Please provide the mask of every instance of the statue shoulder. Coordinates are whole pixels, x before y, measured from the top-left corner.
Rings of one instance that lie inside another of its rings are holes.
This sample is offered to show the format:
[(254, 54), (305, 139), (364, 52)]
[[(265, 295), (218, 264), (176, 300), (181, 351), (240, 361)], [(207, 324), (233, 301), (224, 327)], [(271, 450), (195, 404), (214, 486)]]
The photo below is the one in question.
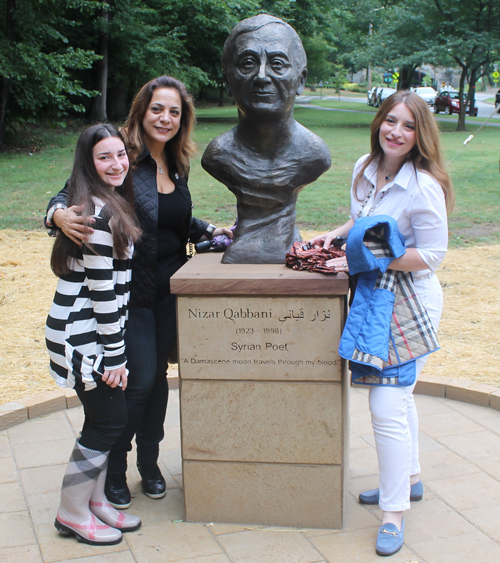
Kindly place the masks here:
[(232, 153), (234, 149), (235, 143), (235, 128), (225, 132), (212, 140), (208, 145), (203, 155), (203, 159), (210, 157), (211, 158), (216, 158), (222, 155), (226, 156), (227, 155)]
[(235, 138), (235, 128), (225, 132), (214, 139), (209, 143), (203, 154), (201, 162), (203, 168), (218, 180), (222, 181), (227, 173), (226, 169), (232, 161), (237, 150)]
[(329, 149), (325, 141), (320, 137), (299, 123), (295, 121), (295, 129), (293, 137), (294, 150), (300, 151), (302, 162), (306, 165), (317, 167), (321, 170), (320, 174), (329, 169), (331, 165), (331, 157)]
[(295, 129), (293, 139), (294, 137), (296, 143), (307, 153), (313, 154), (319, 150), (322, 155), (330, 154), (328, 147), (325, 141), (319, 136), (299, 123), (295, 121)]

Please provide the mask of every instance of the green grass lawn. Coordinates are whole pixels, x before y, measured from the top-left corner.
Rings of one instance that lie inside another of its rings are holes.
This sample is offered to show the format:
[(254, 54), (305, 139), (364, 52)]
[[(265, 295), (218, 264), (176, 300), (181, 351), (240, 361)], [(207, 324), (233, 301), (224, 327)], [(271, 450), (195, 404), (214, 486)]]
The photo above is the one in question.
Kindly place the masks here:
[(22, 139), (30, 147), (9, 152), (0, 153), (0, 228), (27, 229), (33, 229), (42, 228), (42, 222), (48, 200), (60, 190), (71, 173), (75, 145), (82, 127), (70, 130), (48, 131), (33, 131), (34, 138)]
[(357, 97), (366, 97), (366, 92), (353, 92), (346, 90), (342, 89), (339, 95), (335, 88), (319, 88), (319, 85), (314, 92), (308, 86), (304, 90), (303, 95), (308, 96), (319, 96), (317, 97), (326, 96), (330, 96)]
[(358, 102), (350, 102), (340, 101), (332, 99), (328, 100), (319, 99), (317, 100), (313, 100), (309, 103), (312, 105), (326, 108), (330, 108), (342, 110), (348, 110), (360, 112), (367, 112), (375, 114), (379, 109), (368, 105), (367, 103), (361, 104)]
[[(457, 193), (457, 206), (450, 220), (450, 246), (492, 243), (500, 243), (499, 201), (499, 152), (500, 128), (484, 127), (475, 139), (464, 147), (463, 141), (481, 125), (468, 118), (468, 132), (457, 133), (455, 122), (439, 122), (445, 159)], [(350, 102), (333, 102), (338, 109), (359, 109), (358, 113), (350, 112), (322, 111), (296, 107), (294, 118), (323, 138), (328, 145), (332, 156), (332, 167), (312, 185), (306, 187), (299, 195), (297, 213), (299, 227), (318, 230), (326, 230), (345, 221), (349, 212), (349, 189), (353, 165), (360, 156), (369, 151), (369, 128), (373, 117), (368, 106)], [(0, 224), (2, 228), (27, 229), (41, 228), (46, 203), (64, 184), (70, 173), (78, 129), (44, 133), (43, 148), (30, 153), (29, 149), (0, 153)], [(199, 149), (192, 163), (189, 183), (192, 192), (196, 216), (217, 224), (232, 224), (236, 216), (234, 196), (201, 168), (200, 162), (204, 149), (212, 139), (237, 123), (237, 115), (235, 106), (197, 110), (198, 124), (194, 135)]]

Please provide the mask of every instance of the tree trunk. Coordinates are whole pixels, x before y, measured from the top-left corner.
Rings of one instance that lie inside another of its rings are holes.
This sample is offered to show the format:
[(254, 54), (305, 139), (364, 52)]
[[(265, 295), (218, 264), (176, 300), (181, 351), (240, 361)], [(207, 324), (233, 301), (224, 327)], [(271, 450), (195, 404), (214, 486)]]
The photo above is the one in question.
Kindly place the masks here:
[(410, 89), (411, 83), (415, 69), (417, 68), (417, 65), (403, 65), (401, 69), (399, 74), (399, 78), (397, 88), (399, 90), (406, 90)]
[(224, 105), (224, 95), (225, 87), (224, 83), (221, 83), (219, 87), (219, 98), (218, 107), (223, 107)]
[[(2, 148), (5, 140), (6, 118), (7, 107), (10, 87), (10, 80), (6, 77), (2, 75), (0, 82), (0, 149)], [(6, 5), (5, 22), (7, 32), (6, 33), (9, 44), (12, 48), (14, 46), (15, 30), (14, 12), (16, 8), (16, 0), (8, 0)]]
[(108, 100), (112, 100), (112, 103), (109, 103), (107, 111), (108, 118), (113, 121), (120, 121), (127, 117), (129, 106), (128, 91), (129, 93), (128, 81), (124, 78), (121, 83), (111, 88), (108, 88)]
[(99, 93), (92, 101), (90, 113), (90, 120), (93, 122), (103, 122), (107, 121), (107, 113), (106, 109), (107, 103), (107, 92), (109, 61), (109, 36), (107, 28), (107, 24), (109, 20), (109, 11), (105, 8), (101, 9), (102, 29), (100, 29), (97, 53), (103, 58), (96, 62), (96, 68), (95, 88)]
[(466, 67), (462, 67), (462, 72), (460, 77), (459, 96), (460, 102), (459, 115), (457, 127), (457, 131), (466, 131), (465, 122), (466, 107), (466, 103), (463, 103), (464, 97), (464, 89), (467, 71)]
[(471, 75), (469, 83), (469, 90), (467, 100), (467, 104), (469, 104), (469, 115), (474, 117), (475, 97), (475, 91), (477, 79), (477, 69), (471, 69)]
[(5, 140), (6, 116), (6, 111), (9, 92), (10, 84), (10, 80), (4, 77), (1, 77), (0, 88), (0, 149), (2, 148)]

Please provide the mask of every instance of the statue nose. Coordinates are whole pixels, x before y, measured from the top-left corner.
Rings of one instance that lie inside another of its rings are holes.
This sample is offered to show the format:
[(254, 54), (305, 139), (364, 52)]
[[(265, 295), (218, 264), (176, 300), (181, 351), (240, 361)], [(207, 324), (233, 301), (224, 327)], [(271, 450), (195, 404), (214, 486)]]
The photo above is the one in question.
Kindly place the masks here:
[(270, 80), (267, 72), (267, 68), (266, 61), (263, 61), (259, 66), (259, 70), (256, 79), (262, 82), (267, 82)]

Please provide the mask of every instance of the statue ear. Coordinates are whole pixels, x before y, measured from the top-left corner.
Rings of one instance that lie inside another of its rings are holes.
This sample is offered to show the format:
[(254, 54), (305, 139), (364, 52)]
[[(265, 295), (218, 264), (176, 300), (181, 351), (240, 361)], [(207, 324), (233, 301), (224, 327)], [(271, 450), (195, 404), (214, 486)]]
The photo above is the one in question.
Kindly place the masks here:
[(225, 86), (227, 92), (230, 97), (232, 97), (232, 93), (226, 73), (223, 73), (223, 82)]
[(297, 95), (301, 95), (304, 90), (306, 84), (307, 72), (307, 68), (304, 68), (300, 75), (297, 90)]

